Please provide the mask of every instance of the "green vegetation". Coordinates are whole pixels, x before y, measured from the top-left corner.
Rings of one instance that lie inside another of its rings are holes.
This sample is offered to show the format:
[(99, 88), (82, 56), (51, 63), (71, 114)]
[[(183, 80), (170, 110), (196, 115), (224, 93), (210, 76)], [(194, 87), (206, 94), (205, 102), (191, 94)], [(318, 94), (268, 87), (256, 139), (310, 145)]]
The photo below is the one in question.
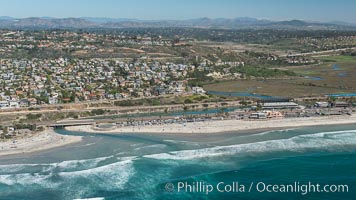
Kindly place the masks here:
[(207, 74), (210, 72), (208, 71), (201, 71), (195, 70), (194, 72), (190, 72), (188, 75), (189, 78), (188, 85), (192, 87), (196, 86), (200, 86), (201, 87), (205, 82), (209, 82), (213, 80), (213, 78), (212, 77), (208, 77)]
[[(286, 97), (298, 97), (323, 96), (327, 94), (348, 93), (356, 93), (356, 76), (355, 72), (356, 68), (356, 58), (352, 56), (329, 56), (325, 57), (320, 57), (320, 61), (324, 62), (320, 65), (304, 66), (299, 66), (291, 67), (293, 74), (288, 74), (296, 76), (291, 76), (287, 79), (281, 79), (277, 78), (271, 79), (262, 79), (256, 78), (252, 79), (229, 81), (222, 81), (218, 83), (207, 84), (203, 86), (207, 90), (226, 92), (242, 92), (255, 93), (263, 95)], [(263, 71), (258, 72), (258, 70), (254, 69), (252, 74), (262, 74), (267, 77), (268, 73), (264, 75)], [(286, 70), (285, 72), (289, 73), (288, 67), (284, 67), (282, 71)], [(337, 64), (338, 67), (335, 71), (333, 65)], [(319, 77), (316, 79), (310, 78), (312, 77)]]
[(241, 73), (247, 76), (260, 77), (266, 77), (264, 78), (271, 77), (275, 77), (290, 76), (294, 76), (296, 75), (293, 71), (276, 69), (272, 69), (264, 67), (252, 66), (247, 66), (239, 68), (234, 68), (230, 71), (233, 73)]
[(126, 107), (133, 106), (158, 106), (162, 105), (181, 104), (185, 104), (201, 102), (213, 102), (219, 100), (219, 97), (215, 97), (207, 95), (183, 95), (181, 96), (168, 97), (160, 98), (149, 98), (145, 99), (127, 100), (123, 100), (115, 101), (114, 104), (116, 106), (122, 106)]
[(26, 115), (26, 116), (28, 120), (39, 120), (41, 118), (42, 114), (30, 114), (32, 113)]
[(106, 111), (102, 109), (94, 109), (91, 111), (91, 115), (95, 115), (93, 116), (98, 115), (103, 115)]
[[(336, 56), (330, 56), (320, 57), (320, 60), (326, 62), (331, 62), (339, 64), (342, 64), (343, 62), (356, 62), (356, 58), (352, 56), (346, 55), (338, 55)], [(351, 64), (353, 63), (349, 63)]]
[(15, 125), (14, 123), (14, 128), (17, 129), (28, 129), (32, 131), (35, 131), (36, 129), (36, 125), (34, 124), (28, 124), (16, 123)]
[(185, 99), (184, 102), (185, 104), (189, 104), (194, 102), (190, 99)]
[(116, 106), (148, 106), (157, 106), (161, 105), (160, 99), (156, 98), (152, 99), (148, 99), (130, 100), (125, 100), (115, 101), (114, 104)]
[(346, 56), (356, 56), (356, 51), (354, 50), (346, 50), (348, 51), (343, 51), (341, 54), (341, 55)]

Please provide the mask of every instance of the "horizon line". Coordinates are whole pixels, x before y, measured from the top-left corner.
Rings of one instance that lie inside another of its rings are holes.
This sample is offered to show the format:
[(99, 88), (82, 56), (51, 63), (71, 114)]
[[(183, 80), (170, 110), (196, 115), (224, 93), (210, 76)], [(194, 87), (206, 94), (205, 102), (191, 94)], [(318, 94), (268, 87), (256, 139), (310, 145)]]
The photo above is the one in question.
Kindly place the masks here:
[(3, 15), (5, 16), (0, 16), (0, 18), (24, 19), (33, 18), (37, 18), (46, 19), (44, 18), (53, 19), (79, 19), (94, 18), (98, 19), (102, 18), (102, 19), (129, 20), (150, 21), (183, 21), (201, 19), (208, 19), (212, 20), (221, 19), (229, 19), (229, 20), (245, 18), (254, 19), (262, 21), (264, 20), (267, 21), (277, 22), (288, 21), (292, 21), (297, 20), (306, 22), (317, 23), (325, 23), (340, 22), (350, 24), (356, 24), (356, 22), (352, 22), (340, 20), (324, 21), (315, 20), (311, 20), (296, 18), (289, 18), (281, 19), (275, 20), (277, 19), (260, 18), (244, 16), (229, 18), (231, 17), (215, 17), (217, 18), (209, 17), (200, 17), (194, 18), (178, 19), (167, 19), (163, 18), (159, 19), (147, 19), (137, 18), (117, 17), (109, 17), (97, 16), (99, 17), (89, 16), (73, 17), (69, 16), (63, 17), (40, 16), (15, 17), (11, 16)]

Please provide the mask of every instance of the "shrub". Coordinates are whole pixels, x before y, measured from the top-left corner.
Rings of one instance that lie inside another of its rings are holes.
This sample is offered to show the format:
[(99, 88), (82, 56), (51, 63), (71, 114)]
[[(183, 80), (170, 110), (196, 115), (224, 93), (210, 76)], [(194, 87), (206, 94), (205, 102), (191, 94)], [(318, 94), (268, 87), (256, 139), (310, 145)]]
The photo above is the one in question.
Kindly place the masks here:
[(190, 99), (185, 99), (184, 102), (186, 104), (192, 103), (194, 102)]
[(32, 120), (36, 120), (40, 118), (41, 118), (42, 114), (30, 114), (32, 113), (26, 115), (27, 119)]

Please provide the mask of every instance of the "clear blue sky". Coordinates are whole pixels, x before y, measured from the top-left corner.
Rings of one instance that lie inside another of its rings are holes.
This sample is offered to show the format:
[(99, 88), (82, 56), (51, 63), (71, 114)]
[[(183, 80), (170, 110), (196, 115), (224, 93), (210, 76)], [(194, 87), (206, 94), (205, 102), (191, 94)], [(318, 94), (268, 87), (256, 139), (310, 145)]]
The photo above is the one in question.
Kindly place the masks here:
[(0, 0), (0, 16), (9, 16), (21, 18), (26, 17), (38, 17), (45, 16), (61, 18), (68, 17), (99, 17), (122, 18), (151, 19), (187, 19), (204, 17), (217, 18), (253, 17), (258, 18), (276, 20), (285, 20), (296, 19), (322, 21), (344, 21), (356, 23), (356, 0)]

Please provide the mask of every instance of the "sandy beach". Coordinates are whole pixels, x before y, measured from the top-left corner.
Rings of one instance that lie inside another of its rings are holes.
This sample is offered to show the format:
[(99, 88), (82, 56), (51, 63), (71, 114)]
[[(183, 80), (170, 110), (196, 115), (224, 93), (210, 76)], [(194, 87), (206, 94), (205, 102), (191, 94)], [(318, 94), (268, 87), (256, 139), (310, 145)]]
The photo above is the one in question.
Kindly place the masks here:
[(279, 119), (259, 120), (222, 120), (216, 121), (194, 122), (182, 124), (172, 124), (144, 126), (131, 126), (119, 127), (115, 129), (109, 130), (94, 130), (92, 126), (76, 126), (66, 127), (66, 130), (73, 131), (78, 131), (92, 133), (162, 133), (171, 133), (169, 134), (180, 133), (182, 134), (187, 133), (197, 133), (195, 134), (214, 133), (224, 132), (241, 131), (259, 129), (287, 128), (294, 127), (302, 127), (306, 126), (327, 125), (350, 124), (356, 123), (356, 115), (352, 115), (350, 116), (328, 116), (320, 117), (298, 118), (289, 118), (287, 119), (283, 118)]
[(78, 142), (82, 140), (82, 136), (77, 136), (61, 135), (55, 132), (51, 127), (39, 133), (37, 133), (29, 137), (18, 139), (14, 139), (3, 142), (0, 142), (0, 156), (7, 155), (27, 153), (44, 150), (50, 149)]

